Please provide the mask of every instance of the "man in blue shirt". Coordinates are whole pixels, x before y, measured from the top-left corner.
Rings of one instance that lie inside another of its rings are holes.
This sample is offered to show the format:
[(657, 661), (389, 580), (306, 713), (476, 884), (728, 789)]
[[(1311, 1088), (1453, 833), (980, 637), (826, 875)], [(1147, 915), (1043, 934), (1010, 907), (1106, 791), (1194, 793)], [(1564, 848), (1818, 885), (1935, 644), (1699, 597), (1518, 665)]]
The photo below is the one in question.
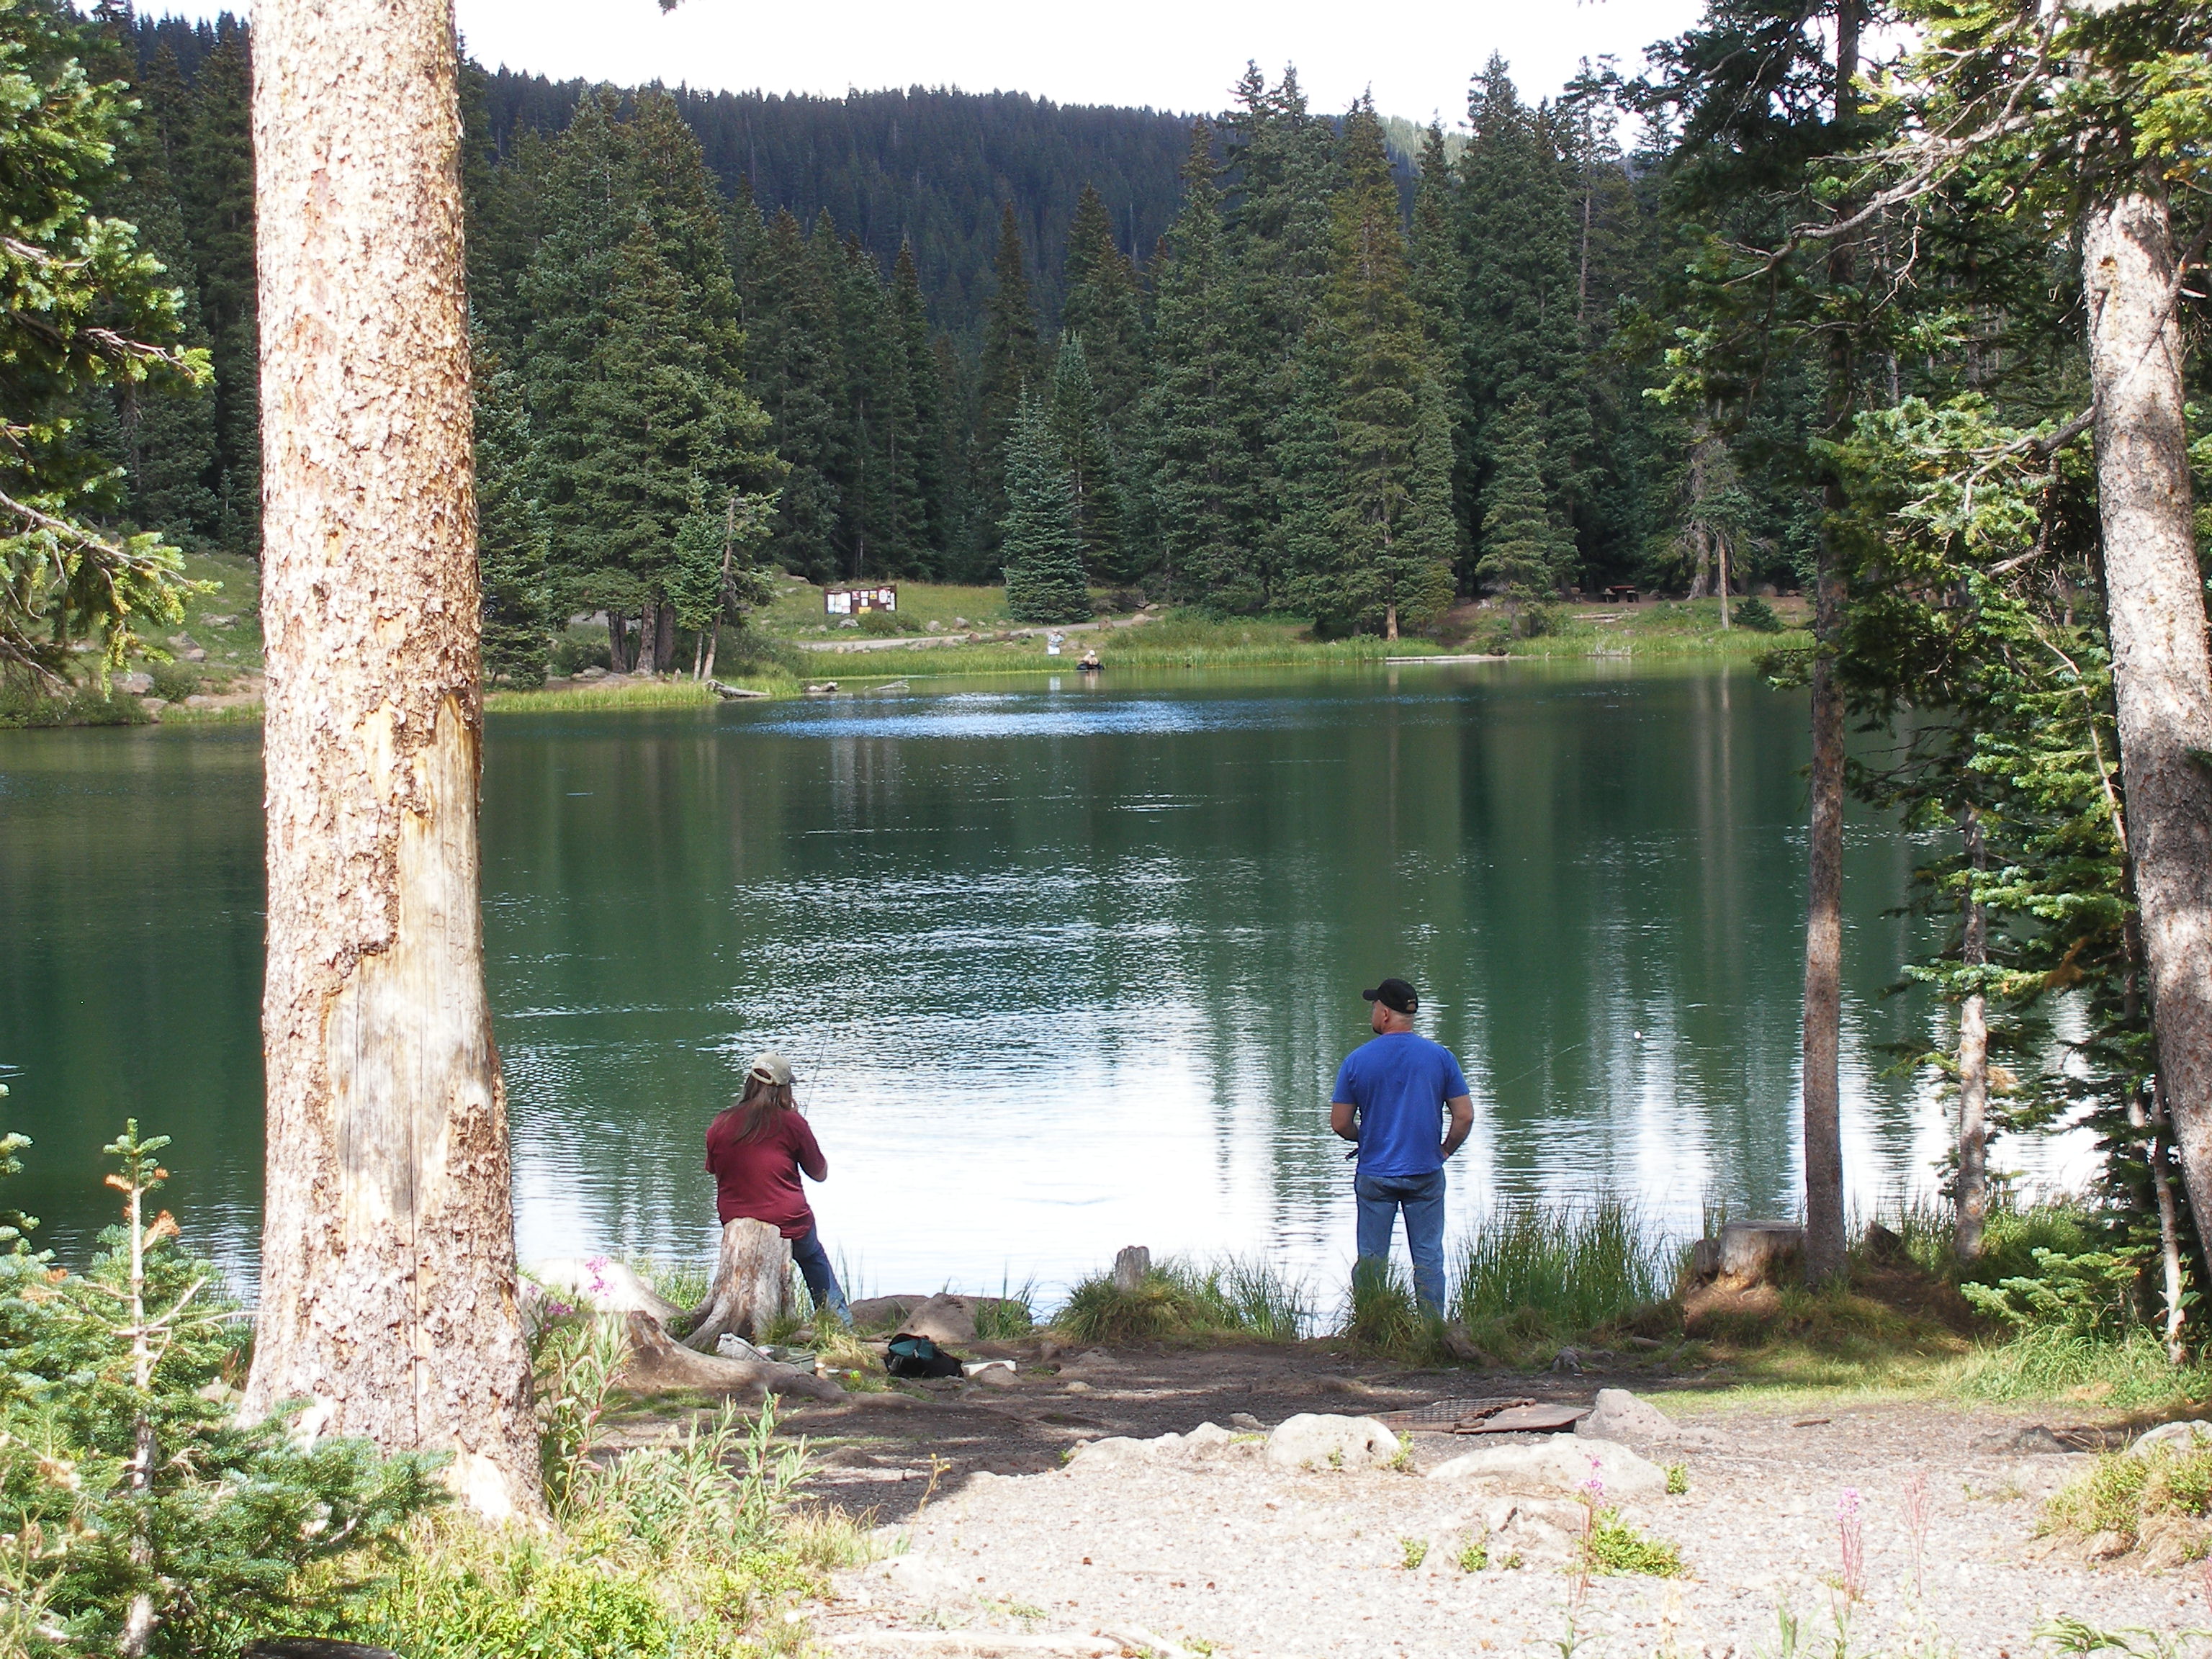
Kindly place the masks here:
[(1474, 1123), (1470, 1094), (1460, 1066), (1449, 1051), (1413, 1030), (1419, 999), (1412, 985), (1394, 976), (1360, 994), (1371, 1004), (1370, 1024), (1376, 1036), (1349, 1055), (1340, 1068), (1332, 1096), (1330, 1122), (1334, 1133), (1358, 1146), (1356, 1179), (1358, 1255), (1361, 1264), (1387, 1264), (1396, 1215), (1402, 1210), (1418, 1300), (1425, 1312), (1443, 1313), (1445, 1291), (1443, 1250), (1446, 1186), (1443, 1164), (1465, 1142)]

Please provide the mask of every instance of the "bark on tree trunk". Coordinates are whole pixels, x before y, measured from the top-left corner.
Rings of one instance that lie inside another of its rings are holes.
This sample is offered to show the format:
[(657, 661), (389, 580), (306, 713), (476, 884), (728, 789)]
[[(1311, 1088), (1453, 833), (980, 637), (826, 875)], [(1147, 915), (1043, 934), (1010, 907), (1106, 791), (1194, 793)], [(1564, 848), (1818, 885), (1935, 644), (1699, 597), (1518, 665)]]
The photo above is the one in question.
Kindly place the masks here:
[(673, 666), (675, 649), (676, 620), (674, 607), (665, 600), (652, 607), (654, 637), (653, 663), (655, 674), (666, 674)]
[(2082, 239), (2101, 528), (2124, 789), (2159, 1066), (2189, 1202), (2200, 1222), (2212, 1212), (2212, 661), (2208, 661), (2203, 582), (2193, 541), (2175, 258), (2167, 206), (2162, 196), (2142, 188), (2096, 204), (2083, 216)]
[(307, 1425), (390, 1447), (451, 1449), (450, 1484), (487, 1516), (542, 1510), (524, 1331), (517, 1308), (505, 1104), (482, 978), (477, 827), (481, 719), (468, 333), (463, 283), (457, 55), (449, 0), (265, 0), (258, 9), (254, 104), (263, 409), (268, 913), (264, 1026), (269, 1117), (262, 1299), (244, 1408), (253, 1415), (306, 1398)]
[[(1980, 1257), (1987, 1216), (1986, 1117), (1989, 1091), (1988, 1039), (1985, 995), (1978, 988), (1966, 997), (1960, 1006), (1959, 1056), (1960, 1110), (1954, 1248), (1959, 1260), (1970, 1262)], [(1975, 969), (1987, 965), (1986, 914), (1970, 890), (1965, 900), (1961, 958), (1963, 966)], [(1984, 841), (1978, 814), (1970, 807), (1963, 815), (1963, 827), (1971, 866), (1977, 875), (1986, 866)]]
[(1386, 626), (1385, 637), (1387, 641), (1397, 641), (1400, 637), (1398, 622), (1397, 606), (1394, 601), (1386, 605)]
[[(1811, 674), (1812, 756), (1809, 794), (1808, 914), (1802, 1035), (1802, 1111), (1806, 1192), (1806, 1272), (1813, 1284), (1827, 1283), (1844, 1272), (1846, 1244), (1840, 1126), (1839, 1073), (1842, 823), (1844, 787), (1844, 707), (1831, 656), (1841, 621), (1843, 593), (1832, 536), (1825, 529), (1820, 539), (1816, 586), (1816, 651)], [(1848, 119), (1856, 106), (1855, 87), (1863, 0), (1838, 0), (1834, 106), (1838, 125)], [(1854, 397), (1852, 330), (1838, 327), (1832, 331), (1826, 423), (1831, 434), (1840, 435), (1850, 418)], [(1827, 274), (1832, 291), (1841, 292), (1851, 281), (1854, 255), (1848, 243), (1839, 240), (1829, 253)], [(1824, 485), (1824, 505), (1832, 520), (1845, 506), (1841, 482), (1832, 476)]]
[(741, 1218), (727, 1223), (723, 1230), (712, 1287), (684, 1342), (687, 1347), (711, 1354), (720, 1335), (732, 1333), (750, 1341), (757, 1339), (771, 1322), (788, 1309), (791, 1248), (778, 1229), (768, 1224)]

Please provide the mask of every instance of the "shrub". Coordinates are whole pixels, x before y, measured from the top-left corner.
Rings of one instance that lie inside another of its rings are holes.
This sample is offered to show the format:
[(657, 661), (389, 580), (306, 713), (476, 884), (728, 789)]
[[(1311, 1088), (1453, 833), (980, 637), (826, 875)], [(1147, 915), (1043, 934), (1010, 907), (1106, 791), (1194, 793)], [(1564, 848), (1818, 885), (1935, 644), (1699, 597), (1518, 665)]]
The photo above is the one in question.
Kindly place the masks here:
[[(83, 1274), (65, 1273), (26, 1247), (20, 1217), (0, 1258), (0, 1530), (16, 1541), (0, 1560), (0, 1607), (33, 1607), (74, 1647), (113, 1652), (128, 1622), (152, 1627), (147, 1653), (181, 1656), (233, 1655), (256, 1624), (303, 1607), (341, 1610), (357, 1601), (410, 1521), (442, 1499), (433, 1457), (381, 1455), (362, 1441), (325, 1439), (303, 1450), (292, 1443), (282, 1419), (245, 1428), (236, 1422), (226, 1386), (242, 1372), (242, 1321), (211, 1263), (183, 1252), (169, 1216), (146, 1218), (143, 1200), (167, 1178), (155, 1161), (167, 1139), (139, 1137), (135, 1121), (109, 1147), (126, 1200), (125, 1224), (101, 1235), (102, 1251)], [(17, 1173), (20, 1136), (0, 1140), (0, 1174)]]
[(2212, 1541), (2212, 1528), (2206, 1525), (2212, 1502), (2212, 1445), (2186, 1450), (2157, 1448), (2142, 1455), (2124, 1453), (2100, 1456), (2090, 1470), (2051, 1498), (2045, 1508), (2040, 1531), (2083, 1537), (2111, 1533), (2132, 1550), (2156, 1534), (2172, 1534), (2183, 1557), (2201, 1557)]
[(586, 625), (565, 629), (554, 641), (550, 659), (550, 671), (555, 677), (568, 678), (587, 667), (611, 668), (611, 663), (609, 641), (604, 629)]
[(1732, 622), (1751, 631), (1765, 634), (1775, 634), (1784, 631), (1784, 623), (1779, 614), (1762, 599), (1754, 595), (1742, 599), (1732, 612)]

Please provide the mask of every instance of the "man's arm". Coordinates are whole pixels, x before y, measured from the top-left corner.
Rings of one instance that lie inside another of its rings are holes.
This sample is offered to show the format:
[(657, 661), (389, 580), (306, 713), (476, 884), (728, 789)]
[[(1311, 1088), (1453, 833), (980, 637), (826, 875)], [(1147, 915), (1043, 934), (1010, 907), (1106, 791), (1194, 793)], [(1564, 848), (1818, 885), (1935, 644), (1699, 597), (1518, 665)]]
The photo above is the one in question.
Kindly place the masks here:
[(1441, 1157), (1449, 1159), (1469, 1137), (1474, 1120), (1471, 1096), (1462, 1095), (1449, 1098), (1446, 1103), (1449, 1114), (1449, 1123), (1441, 1149)]
[(1356, 1144), (1360, 1137), (1354, 1120), (1356, 1109), (1352, 1103), (1341, 1101), (1332, 1101), (1330, 1107), (1330, 1126), (1334, 1133), (1340, 1138)]

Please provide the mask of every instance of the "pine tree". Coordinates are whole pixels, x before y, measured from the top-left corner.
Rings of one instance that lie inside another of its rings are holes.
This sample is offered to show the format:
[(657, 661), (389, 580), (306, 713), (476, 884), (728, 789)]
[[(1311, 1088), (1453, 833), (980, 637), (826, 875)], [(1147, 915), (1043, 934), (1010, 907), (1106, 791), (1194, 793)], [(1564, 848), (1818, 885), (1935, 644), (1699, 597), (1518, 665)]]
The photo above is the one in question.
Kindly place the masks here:
[(823, 284), (823, 268), (812, 258), (795, 216), (783, 210), (769, 223), (761, 256), (750, 343), (757, 390), (771, 418), (769, 435), (776, 453), (789, 468), (780, 498), (770, 555), (782, 568), (823, 581), (837, 574), (841, 522), (845, 508), (840, 482), (848, 434), (842, 416), (842, 371), (838, 352), (836, 295)]
[(1185, 170), (1186, 198), (1156, 264), (1158, 294), (1152, 379), (1143, 416), (1153, 503), (1168, 584), (1180, 599), (1233, 609), (1256, 609), (1266, 596), (1250, 572), (1255, 490), (1249, 451), (1228, 438), (1260, 401), (1247, 379), (1249, 365), (1236, 338), (1237, 297), (1225, 249), (1209, 125), (1195, 122)]
[[(210, 387), (131, 382), (112, 390), (113, 436), (106, 448), (126, 473), (122, 516), (133, 524), (186, 543), (219, 537), (222, 528), (215, 481), (218, 475), (215, 400)], [(117, 156), (126, 173), (102, 210), (137, 227), (138, 246), (160, 261), (162, 281), (178, 290), (179, 343), (204, 350), (210, 344), (202, 311), (198, 278), (170, 173), (171, 135), (181, 123), (188, 99), (173, 54), (165, 49), (149, 67), (140, 91), (141, 113)]]
[(1498, 428), (1498, 442), (1485, 503), (1481, 555), (1475, 566), (1477, 575), (1506, 598), (1518, 629), (1524, 608), (1553, 591), (1573, 550), (1554, 520), (1543, 475), (1546, 422), (1534, 401), (1523, 396), (1508, 410)]
[(1292, 365), (1290, 397), (1279, 421), (1272, 514), (1281, 544), (1285, 573), (1285, 601), (1289, 607), (1312, 618), (1319, 634), (1327, 638), (1350, 632), (1368, 606), (1368, 595), (1350, 591), (1352, 576), (1333, 520), (1342, 491), (1341, 454), (1336, 424), (1334, 341), (1325, 318), (1309, 331)]
[(890, 299), (891, 319), (911, 421), (913, 491), (900, 503), (899, 537), (908, 569), (927, 577), (940, 572), (946, 552), (947, 508), (942, 391), (911, 246), (902, 242), (894, 268)]
[(1064, 332), (1054, 366), (1046, 411), (1048, 436), (1054, 459), (1068, 477), (1073, 515), (1085, 569), (1103, 577), (1118, 578), (1122, 573), (1118, 541), (1120, 514), (1114, 445), (1090, 371), (1084, 342), (1079, 333)]
[(1426, 349), (1410, 289), (1395, 188), (1381, 123), (1364, 99), (1350, 112), (1342, 138), (1344, 183), (1332, 201), (1334, 222), (1327, 305), (1334, 339), (1342, 488), (1334, 520), (1342, 556), (1357, 576), (1346, 590), (1344, 611), (1369, 594), (1382, 614), (1360, 619), (1396, 639), (1402, 625), (1425, 623), (1449, 600), (1448, 568), (1441, 590), (1426, 568), (1437, 534), (1414, 513), (1413, 493), (1419, 395), (1425, 375)]
[(215, 478), (220, 539), (234, 551), (258, 554), (260, 504), (259, 371), (256, 283), (254, 179), (250, 108), (252, 75), (248, 40), (244, 27), (233, 22), (222, 33), (217, 48), (200, 64), (179, 136), (173, 140), (172, 174), (200, 285), (200, 303), (215, 366), (214, 418), (217, 453)]
[(1042, 623), (1086, 621), (1091, 614), (1068, 476), (1054, 458), (1047, 412), (1041, 399), (1026, 396), (1019, 402), (1007, 445), (1006, 509), (1000, 526), (1007, 611), (1018, 621)]
[(1140, 282), (1133, 262), (1117, 246), (1109, 211), (1097, 189), (1086, 183), (1071, 222), (1063, 269), (1066, 295), (1062, 312), (1062, 331), (1080, 336), (1103, 417), (1119, 437), (1121, 419), (1143, 389), (1146, 344)]
[(988, 491), (987, 524), (995, 525), (1002, 507), (1006, 448), (1012, 425), (1022, 398), (1042, 392), (1043, 362), (1018, 222), (1010, 203), (1002, 209), (997, 257), (994, 264), (995, 288), (987, 307), (985, 339), (977, 372), (976, 442), (981, 477)]
[(483, 660), (486, 681), (526, 687), (541, 686), (546, 677), (555, 617), (548, 544), (542, 520), (529, 489), (528, 414), (520, 378), (485, 351), (485, 337), (479, 336), (474, 387), (478, 567), (483, 618)]
[(1522, 104), (1504, 58), (1493, 55), (1471, 89), (1469, 108), (1473, 135), (1462, 162), (1461, 208), (1468, 279), (1465, 319), (1465, 381), (1471, 427), (1472, 485), (1483, 492), (1508, 441), (1505, 414), (1525, 398), (1539, 410), (1544, 448), (1540, 464), (1554, 510), (1565, 515), (1583, 498), (1587, 475), (1591, 424), (1582, 383), (1583, 342), (1577, 319), (1577, 237), (1571, 176), (1547, 113)]

